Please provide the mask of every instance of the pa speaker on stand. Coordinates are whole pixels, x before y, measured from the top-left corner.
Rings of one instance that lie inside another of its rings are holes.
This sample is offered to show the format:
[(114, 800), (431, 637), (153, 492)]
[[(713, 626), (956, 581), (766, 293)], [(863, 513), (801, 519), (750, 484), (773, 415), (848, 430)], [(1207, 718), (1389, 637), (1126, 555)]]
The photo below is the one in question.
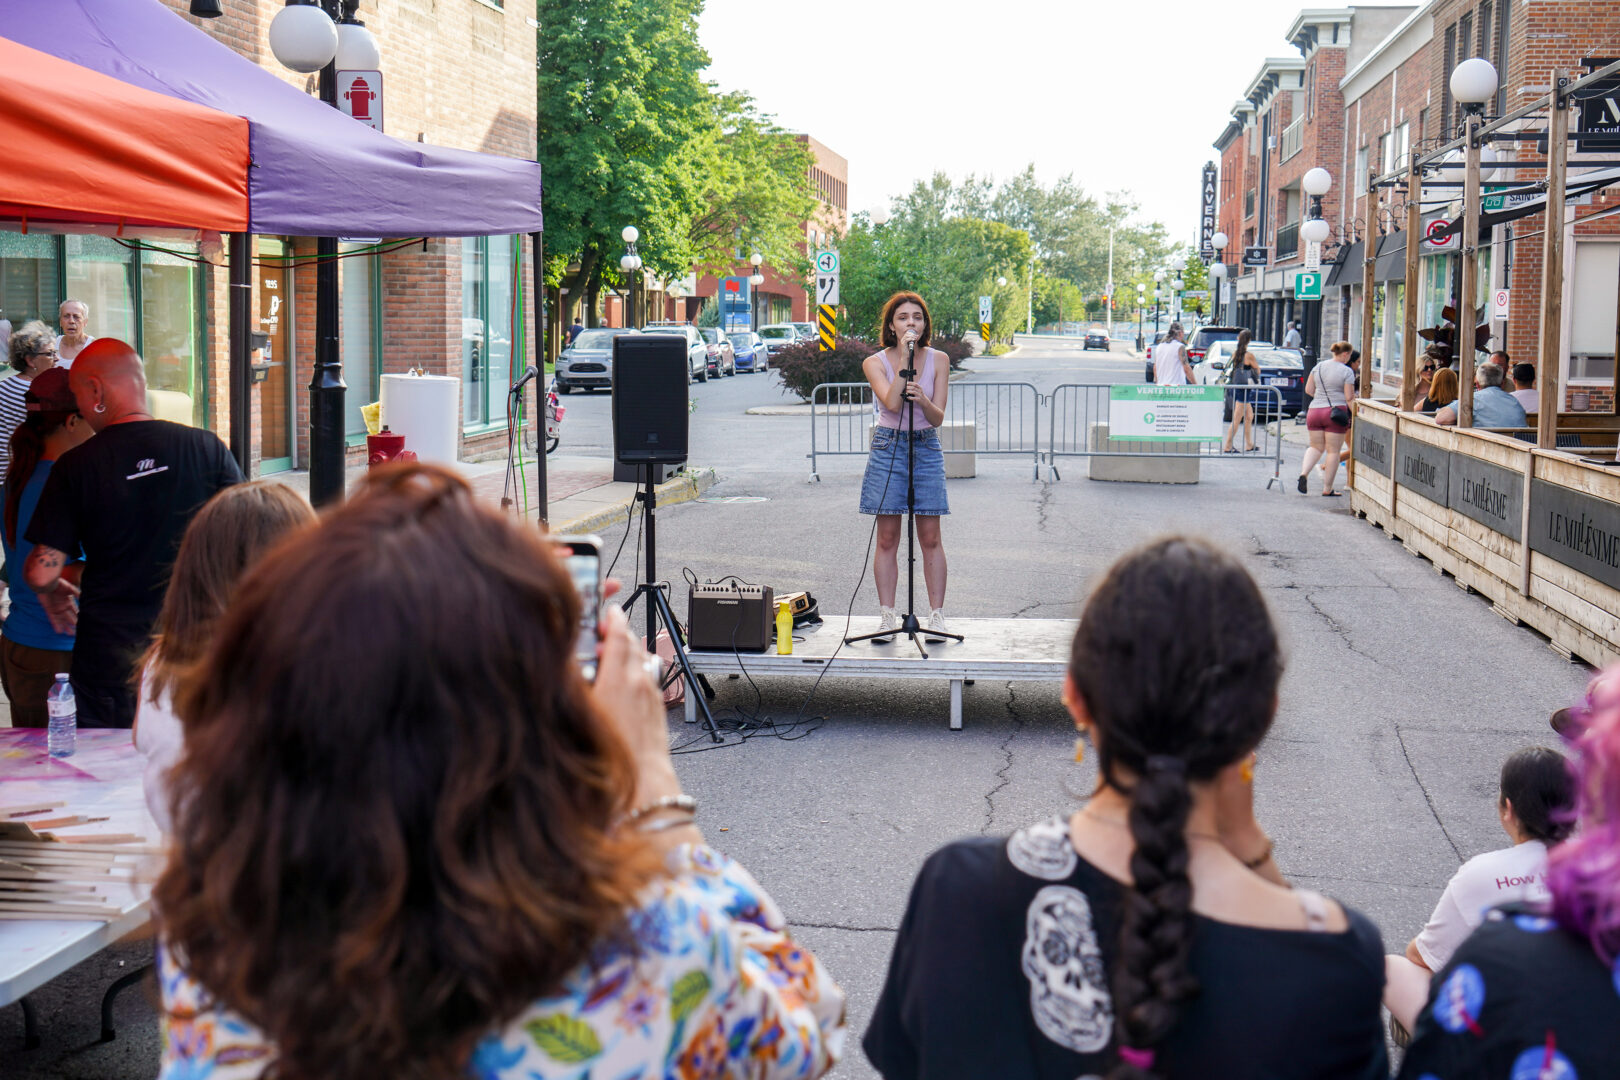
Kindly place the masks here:
[(689, 692), (701, 712), (703, 725), (714, 742), (720, 741), (708, 703), (713, 689), (691, 669), (686, 650), (687, 644), (656, 571), (656, 487), (663, 469), (684, 464), (688, 451), (688, 344), (684, 335), (658, 334), (620, 335), (613, 340), (612, 404), (616, 478), (621, 467), (638, 471), (641, 488), (636, 497), (641, 502), (646, 555), (645, 575), (621, 607), (628, 613), (638, 599), (647, 598), (647, 649), (656, 649), (658, 622), (662, 620)]

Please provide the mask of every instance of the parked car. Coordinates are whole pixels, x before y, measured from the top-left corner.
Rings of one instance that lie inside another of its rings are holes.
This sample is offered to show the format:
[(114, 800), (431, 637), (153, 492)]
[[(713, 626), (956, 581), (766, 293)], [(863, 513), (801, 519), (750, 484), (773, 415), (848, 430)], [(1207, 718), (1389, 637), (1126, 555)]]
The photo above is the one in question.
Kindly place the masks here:
[(1106, 328), (1099, 326), (1094, 326), (1087, 331), (1084, 340), (1083, 351), (1088, 351), (1094, 349), (1100, 349), (1104, 351), (1111, 351), (1111, 344)]
[(758, 335), (750, 331), (734, 331), (729, 336), (734, 352), (734, 362), (738, 369), (753, 372), (766, 371), (768, 367), (768, 357), (764, 342)]
[[(1227, 371), (1236, 348), (1236, 340), (1223, 340), (1212, 343), (1202, 360), (1194, 366), (1195, 381), (1202, 385), (1212, 385), (1222, 381), (1227, 377)], [(1261, 341), (1251, 342), (1249, 347), (1252, 352), (1274, 349), (1273, 343)]]
[(648, 334), (671, 334), (683, 337), (687, 343), (689, 368), (688, 373), (689, 381), (704, 382), (708, 381), (708, 344), (696, 328), (686, 324), (662, 323), (652, 323), (643, 327), (641, 332)]
[(1145, 381), (1152, 384), (1155, 380), (1153, 360), (1153, 349), (1167, 338), (1168, 331), (1159, 331), (1148, 336), (1145, 359)]
[(802, 340), (816, 340), (819, 336), (819, 331), (816, 323), (812, 322), (796, 322), (789, 324), (794, 327)]
[(575, 390), (610, 389), (612, 384), (613, 342), (615, 338), (638, 332), (630, 328), (595, 328), (582, 331), (569, 346), (562, 350), (555, 363), (555, 389), (558, 394), (567, 394)]
[[(1284, 416), (1292, 418), (1300, 414), (1304, 407), (1304, 384), (1306, 376), (1301, 353), (1297, 350), (1270, 347), (1258, 348), (1251, 347), (1261, 367), (1260, 384), (1277, 387), (1281, 400), (1281, 409)], [(1264, 423), (1276, 418), (1275, 406), (1268, 394), (1256, 401), (1256, 418)]]
[(804, 339), (800, 337), (793, 323), (781, 323), (760, 327), (757, 333), (764, 342), (767, 352), (767, 358), (783, 348), (795, 344)]
[(705, 327), (698, 331), (707, 345), (709, 372), (716, 377), (736, 374), (735, 350), (728, 336), (716, 327)]
[(1242, 329), (1238, 327), (1218, 326), (1199, 326), (1190, 332), (1187, 342), (1190, 363), (1195, 366), (1203, 360), (1210, 345), (1218, 340), (1235, 341)]

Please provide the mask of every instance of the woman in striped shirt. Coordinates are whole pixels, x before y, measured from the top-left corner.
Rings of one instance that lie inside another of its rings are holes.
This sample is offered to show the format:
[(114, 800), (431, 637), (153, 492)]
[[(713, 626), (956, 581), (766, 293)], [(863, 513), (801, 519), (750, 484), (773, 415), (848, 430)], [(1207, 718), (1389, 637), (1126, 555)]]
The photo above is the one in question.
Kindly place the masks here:
[[(45, 323), (35, 320), (27, 323), (12, 333), (9, 342), (9, 360), (16, 373), (0, 381), (0, 477), (4, 476), (10, 460), (10, 444), (12, 435), (26, 417), (24, 396), (33, 377), (57, 364), (56, 336)], [(3, 500), (3, 487), (0, 487), (0, 500)]]

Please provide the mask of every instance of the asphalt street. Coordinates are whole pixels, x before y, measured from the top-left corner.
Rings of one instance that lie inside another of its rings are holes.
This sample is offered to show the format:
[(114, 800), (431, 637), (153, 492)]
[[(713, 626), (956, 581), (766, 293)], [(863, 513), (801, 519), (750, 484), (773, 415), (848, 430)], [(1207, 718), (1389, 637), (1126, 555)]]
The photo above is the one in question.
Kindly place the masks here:
[[(1240, 556), (1263, 588), (1288, 652), (1277, 720), (1259, 755), (1257, 806), (1287, 876), (1367, 912), (1396, 952), (1419, 930), (1448, 878), (1467, 857), (1505, 844), (1494, 808), (1498, 766), (1512, 749), (1555, 742), (1546, 717), (1579, 696), (1589, 672), (1558, 657), (1531, 631), (1514, 626), (1336, 501), (1265, 487), (1271, 468), (1251, 458), (1205, 461), (1196, 487), (1090, 482), (1082, 465), (1064, 468), (1062, 480), (1031, 480), (1029, 463), (979, 457), (977, 477), (948, 482), (952, 514), (942, 527), (951, 570), (947, 613), (953, 617), (1075, 618), (1089, 583), (1126, 549), (1164, 533), (1200, 533)], [(857, 1045), (881, 983), (912, 877), (929, 851), (962, 835), (1001, 834), (1076, 805), (1095, 778), (1090, 764), (1072, 763), (1073, 731), (1054, 684), (981, 682), (965, 691), (965, 730), (947, 730), (947, 684), (826, 679), (810, 694), (811, 680), (761, 677), (715, 684), (723, 718), (770, 718), (789, 738), (756, 737), (709, 751), (673, 709), (669, 726), (683, 783), (697, 798), (707, 839), (748, 866), (849, 994), (852, 1043), (836, 1077), (874, 1077)], [(747, 415), (748, 407), (793, 403), (773, 374), (749, 374), (693, 387), (691, 463), (716, 468), (720, 480), (702, 499), (658, 511), (658, 577), (676, 582), (676, 611), (685, 611), (684, 569), (704, 581), (729, 576), (815, 593), (825, 617), (877, 613), (867, 562), (872, 520), (856, 513), (862, 458), (826, 458), (810, 483), (808, 417)], [(0, 1077), (150, 1077), (157, 1052), (150, 1005), (132, 992), (120, 1008), (124, 1031), (111, 1046), (93, 1046), (98, 990), (143, 953), (129, 945), (60, 979), (37, 994), (47, 1045), (23, 1054), (19, 1009), (0, 1010)], [(970, 359), (968, 381), (1031, 382), (1041, 394), (1064, 382), (1140, 382), (1142, 363), (1126, 354), (1081, 353), (1077, 339), (1024, 339), (1014, 357)], [(610, 457), (609, 396), (572, 394), (563, 434), (570, 453)], [(638, 529), (607, 536), (609, 552), (624, 544), (615, 576), (634, 580)], [(1283, 476), (1297, 468), (1297, 447), (1286, 447)]]

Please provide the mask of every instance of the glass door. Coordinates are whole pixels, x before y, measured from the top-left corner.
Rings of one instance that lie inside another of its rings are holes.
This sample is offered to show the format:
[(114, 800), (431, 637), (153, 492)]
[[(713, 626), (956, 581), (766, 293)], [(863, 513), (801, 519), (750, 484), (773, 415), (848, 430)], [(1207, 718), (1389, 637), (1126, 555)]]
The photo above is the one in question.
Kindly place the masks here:
[(287, 253), (286, 245), (279, 240), (261, 238), (258, 242), (258, 275), (259, 331), (269, 338), (259, 362), (269, 364), (268, 374), (260, 386), (260, 470), (265, 473), (289, 470), (294, 464), (291, 433), (294, 422), (293, 374), (291, 363), (292, 270), (280, 260)]

